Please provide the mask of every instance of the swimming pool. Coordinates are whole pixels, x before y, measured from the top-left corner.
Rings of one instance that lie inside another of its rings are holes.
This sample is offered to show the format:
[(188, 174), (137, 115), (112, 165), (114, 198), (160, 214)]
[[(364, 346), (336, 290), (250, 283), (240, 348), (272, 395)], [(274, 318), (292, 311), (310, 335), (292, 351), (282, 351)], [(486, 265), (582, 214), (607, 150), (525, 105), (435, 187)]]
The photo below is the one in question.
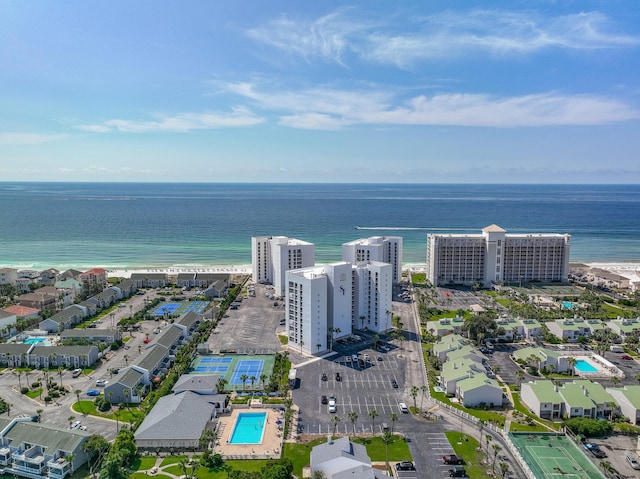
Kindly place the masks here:
[(34, 344), (44, 342), (48, 339), (47, 338), (41, 337), (30, 337), (23, 341), (23, 344)]
[(267, 412), (253, 413), (246, 413), (242, 412), (239, 413), (235, 423), (233, 431), (229, 440), (229, 444), (261, 444), (265, 427), (266, 418)]
[(582, 359), (577, 359), (575, 365), (575, 369), (580, 372), (585, 373), (599, 372), (599, 369), (597, 368), (591, 363), (587, 361)]

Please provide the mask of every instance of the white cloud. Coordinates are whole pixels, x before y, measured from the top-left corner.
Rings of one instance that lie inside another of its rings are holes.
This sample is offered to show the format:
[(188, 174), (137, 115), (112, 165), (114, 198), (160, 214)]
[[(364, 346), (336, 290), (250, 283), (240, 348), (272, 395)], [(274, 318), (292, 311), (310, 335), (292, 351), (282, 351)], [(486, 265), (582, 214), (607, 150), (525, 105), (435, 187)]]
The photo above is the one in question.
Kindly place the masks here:
[(511, 97), (504, 97), (481, 94), (453, 93), (415, 96), (404, 100), (400, 98), (400, 92), (387, 87), (362, 90), (339, 90), (331, 88), (316, 88), (299, 91), (259, 91), (256, 85), (244, 83), (229, 85), (229, 89), (254, 101), (263, 109), (281, 112), (279, 124), (294, 128), (323, 130), (336, 129), (351, 125), (430, 125), (500, 127), (527, 127), (573, 125), (598, 125), (640, 118), (640, 113), (618, 100), (596, 95), (571, 95), (551, 92)]
[(248, 36), (260, 43), (309, 61), (314, 58), (345, 65), (348, 52), (372, 62), (407, 67), (419, 61), (457, 57), (484, 53), (521, 55), (548, 48), (556, 48), (582, 50), (634, 46), (640, 45), (640, 37), (615, 33), (606, 16), (598, 12), (590, 12), (551, 17), (546, 17), (537, 12), (527, 11), (514, 12), (497, 10), (446, 11), (421, 18), (397, 15), (389, 16), (386, 21), (366, 19), (366, 13), (349, 9), (341, 9), (311, 21), (301, 18), (280, 17), (267, 24), (248, 30)]
[(56, 134), (43, 134), (33, 133), (11, 132), (0, 132), (0, 145), (35, 145), (60, 140), (66, 138), (66, 135)]
[(264, 119), (256, 116), (243, 108), (234, 108), (230, 114), (206, 113), (184, 113), (173, 116), (165, 116), (150, 120), (138, 120), (116, 119), (108, 120), (100, 124), (94, 124), (76, 125), (77, 129), (99, 133), (105, 133), (115, 131), (129, 133), (181, 132), (187, 132), (196, 130), (251, 126), (261, 123)]

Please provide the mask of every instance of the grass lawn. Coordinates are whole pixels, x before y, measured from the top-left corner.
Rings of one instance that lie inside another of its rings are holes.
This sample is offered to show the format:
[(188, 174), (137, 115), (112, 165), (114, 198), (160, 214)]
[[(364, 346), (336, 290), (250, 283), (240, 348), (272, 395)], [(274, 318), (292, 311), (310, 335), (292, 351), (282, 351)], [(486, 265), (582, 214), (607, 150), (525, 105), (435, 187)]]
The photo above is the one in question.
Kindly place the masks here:
[(137, 470), (146, 470), (152, 468), (155, 464), (156, 460), (156, 456), (138, 456), (134, 461), (132, 465), (132, 469)]
[(33, 399), (35, 399), (39, 397), (42, 393), (42, 388), (37, 388), (39, 389), (28, 391), (25, 395), (30, 398)]
[[(550, 428), (557, 431), (561, 424), (539, 418), (534, 414), (531, 413), (520, 401), (518, 393), (512, 391), (512, 395), (514, 402), (514, 409), (528, 417), (532, 418), (532, 419), (537, 422), (532, 425), (516, 423), (518, 418), (514, 416), (511, 428), (512, 431), (515, 425), (518, 431), (533, 431), (548, 432)], [(537, 423), (541, 423), (549, 427), (547, 428)]]
[(322, 437), (307, 443), (284, 443), (283, 450), (283, 457), (286, 457), (292, 460), (294, 467), (293, 474), (301, 478), (303, 466), (304, 467), (309, 464), (311, 450), (314, 446), (326, 442), (326, 438)]
[(278, 335), (278, 339), (282, 345), (284, 345), (288, 344), (288, 336), (283, 334), (282, 335)]
[[(483, 479), (487, 478), (490, 467), (481, 463), (484, 456), (484, 452), (476, 450), (479, 448), (479, 442), (473, 438), (459, 432), (447, 432), (445, 433), (456, 454), (464, 459), (464, 466), (470, 479)], [(464, 438), (468, 439), (465, 442)]]
[[(368, 454), (372, 461), (376, 462), (385, 461), (385, 445), (381, 437), (353, 438), (353, 442), (365, 445)], [(402, 436), (397, 435), (393, 435), (393, 439), (388, 448), (388, 458), (390, 462), (395, 462), (412, 459), (407, 443)]]
[(72, 409), (76, 412), (82, 414), (111, 419), (115, 421), (117, 419), (121, 422), (130, 423), (135, 421), (135, 419), (142, 416), (142, 412), (138, 411), (135, 409), (127, 410), (126, 408), (118, 411), (118, 418), (116, 415), (114, 408), (105, 413), (97, 411), (94, 402), (90, 400), (82, 400), (73, 404)]
[(412, 273), (411, 276), (411, 282), (414, 283), (420, 284), (421, 283), (425, 283), (426, 281), (426, 273)]

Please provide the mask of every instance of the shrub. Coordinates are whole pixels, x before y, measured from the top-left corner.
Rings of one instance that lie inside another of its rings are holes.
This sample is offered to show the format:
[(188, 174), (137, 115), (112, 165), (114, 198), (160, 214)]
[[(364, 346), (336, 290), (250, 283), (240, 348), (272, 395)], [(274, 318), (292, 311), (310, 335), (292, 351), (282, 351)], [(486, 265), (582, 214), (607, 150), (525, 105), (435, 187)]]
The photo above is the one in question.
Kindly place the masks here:
[(35, 383), (34, 381), (31, 385), (32, 388), (35, 389), (39, 388), (41, 386), (41, 382), (37, 381)]
[(54, 398), (58, 398), (60, 397), (60, 393), (58, 391), (54, 390), (53, 390), (49, 392), (49, 396), (50, 396)]
[(29, 388), (27, 387), (22, 387), (21, 390), (21, 394), (27, 394), (29, 392)]
[(587, 418), (573, 418), (565, 421), (565, 425), (571, 429), (574, 433), (583, 435), (589, 437), (600, 437), (605, 436), (611, 433), (613, 429), (613, 424), (607, 421)]
[(52, 400), (51, 396), (48, 395), (44, 397), (45, 404), (46, 403), (48, 403), (52, 401)]

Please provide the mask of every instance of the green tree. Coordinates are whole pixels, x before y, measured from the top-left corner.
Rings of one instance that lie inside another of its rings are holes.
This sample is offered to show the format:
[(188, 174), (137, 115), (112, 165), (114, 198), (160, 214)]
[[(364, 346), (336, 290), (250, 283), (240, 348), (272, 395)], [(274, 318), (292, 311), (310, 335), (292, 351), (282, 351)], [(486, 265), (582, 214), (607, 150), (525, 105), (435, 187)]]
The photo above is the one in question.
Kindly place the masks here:
[(389, 465), (388, 452), (389, 444), (393, 441), (393, 437), (389, 431), (385, 431), (382, 436), (382, 440), (385, 445), (385, 460), (386, 472), (389, 472)]
[(502, 479), (504, 479), (507, 473), (509, 472), (510, 468), (508, 463), (504, 462), (500, 462), (499, 464), (500, 472)]
[(413, 386), (411, 387), (410, 396), (412, 397), (414, 405), (414, 409), (417, 409), (417, 397), (419, 392), (419, 388), (417, 386)]
[(83, 445), (83, 451), (87, 454), (88, 458), (89, 475), (92, 476), (96, 468), (100, 467), (103, 459), (110, 449), (110, 443), (102, 436), (98, 434), (93, 434)]
[(243, 390), (245, 389), (247, 378), (248, 380), (248, 376), (247, 374), (243, 374), (240, 376), (240, 380), (242, 381), (243, 386)]
[(392, 427), (391, 431), (392, 435), (394, 433), (395, 423), (398, 419), (398, 414), (394, 412), (390, 414), (390, 418), (392, 422)]
[(374, 428), (375, 422), (375, 418), (379, 415), (377, 411), (374, 409), (373, 409), (368, 412), (369, 417), (371, 417), (372, 421), (372, 435), (376, 436), (375, 435), (375, 426)]
[(502, 447), (498, 444), (494, 444), (492, 445), (493, 453), (492, 470), (495, 474), (495, 465), (498, 453), (502, 450)]
[(340, 421), (340, 417), (336, 415), (333, 415), (331, 419), (333, 427), (333, 432), (334, 436), (336, 434), (337, 426), (338, 425)]
[(355, 425), (359, 417), (358, 414), (354, 411), (348, 413), (348, 417), (351, 422), (352, 422), (354, 436), (356, 433), (356, 427)]

